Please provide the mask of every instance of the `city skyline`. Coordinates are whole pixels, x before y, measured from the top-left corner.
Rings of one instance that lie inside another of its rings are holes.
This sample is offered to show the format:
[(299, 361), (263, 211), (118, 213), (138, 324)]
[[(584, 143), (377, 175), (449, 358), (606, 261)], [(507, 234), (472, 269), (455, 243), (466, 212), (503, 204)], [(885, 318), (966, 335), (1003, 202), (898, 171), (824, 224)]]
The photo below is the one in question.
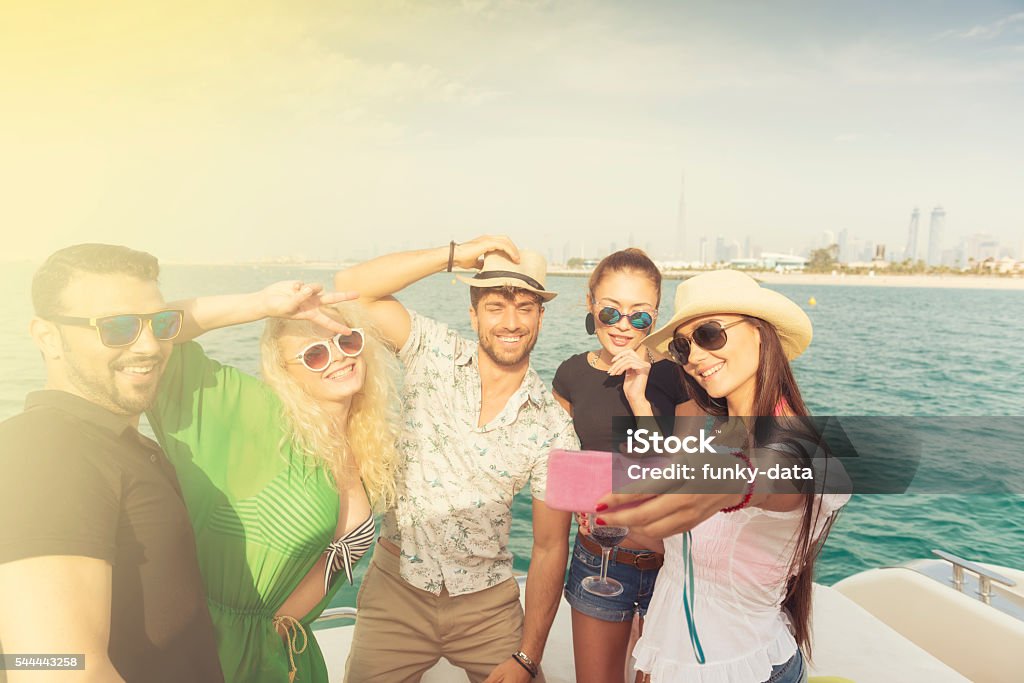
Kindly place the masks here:
[(487, 232), (506, 233), (541, 251), (601, 250), (611, 243), (650, 245), (660, 259), (698, 253), (701, 240), (722, 237), (783, 252), (804, 250), (826, 231), (900, 249), (911, 207), (946, 207), (945, 240), (982, 233), (1015, 247), (1024, 229), (1024, 208), (1016, 198), (1024, 181), (1024, 135), (1014, 113), (1024, 109), (1024, 12), (1010, 2), (810, 3), (651, 3), (437, 0), (305, 5), (272, 1), (180, 4), (158, 1), (53, 11), (45, 1), (0, 7), (0, 103), (6, 118), (0, 133), (0, 220), (7, 232), (2, 258), (37, 260), (70, 242), (99, 241), (129, 244), (174, 261), (248, 261), (284, 257), (335, 260), (443, 243)]
[[(800, 246), (779, 246), (769, 240), (764, 243), (754, 242), (750, 232), (742, 236), (716, 234), (696, 236), (697, 244), (691, 255), (680, 257), (675, 247), (660, 248), (653, 240), (630, 231), (621, 241), (613, 239), (606, 243), (571, 234), (545, 242), (520, 242), (520, 246), (536, 250), (546, 255), (549, 263), (563, 265), (571, 259), (597, 260), (611, 252), (629, 247), (642, 248), (659, 262), (669, 264), (713, 265), (736, 259), (756, 259), (764, 252), (779, 255), (808, 256), (816, 249), (836, 247), (838, 263), (867, 262), (875, 260), (922, 262), (929, 266), (967, 266), (969, 261), (1010, 256), (1016, 260), (1024, 260), (1024, 237), (1003, 242), (990, 232), (974, 232), (950, 237), (943, 232), (945, 213), (943, 206), (932, 208), (928, 236), (921, 235), (919, 227), (920, 208), (914, 207), (911, 214), (906, 245), (901, 247), (898, 235), (893, 233), (888, 241), (866, 239), (845, 229), (839, 231), (823, 230), (815, 236), (804, 236)], [(434, 247), (437, 240), (426, 235), (417, 240), (408, 240), (398, 243), (377, 243), (352, 250), (337, 248), (316, 255), (300, 251), (284, 253), (231, 257), (203, 254), (186, 257), (161, 257), (164, 262), (205, 264), (224, 263), (354, 263), (394, 251)], [(35, 258), (8, 254), (0, 255), (0, 262), (41, 260), (45, 254)], [(679, 245), (679, 222), (671, 244)], [(679, 217), (684, 215), (685, 203), (681, 201)], [(939, 214), (944, 220), (936, 225), (934, 219)], [(916, 244), (916, 258), (909, 251)], [(933, 237), (939, 240), (937, 245), (933, 245)]]

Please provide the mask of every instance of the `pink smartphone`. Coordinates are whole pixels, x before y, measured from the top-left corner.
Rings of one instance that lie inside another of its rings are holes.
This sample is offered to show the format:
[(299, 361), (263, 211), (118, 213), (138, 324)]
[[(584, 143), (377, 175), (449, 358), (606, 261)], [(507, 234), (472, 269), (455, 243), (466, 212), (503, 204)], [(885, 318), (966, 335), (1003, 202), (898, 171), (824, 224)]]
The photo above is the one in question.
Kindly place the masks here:
[(564, 511), (577, 512), (593, 511), (599, 499), (613, 490), (612, 477), (613, 465), (612, 454), (608, 452), (584, 451), (570, 451), (555, 449), (549, 455), (545, 503), (551, 508)]

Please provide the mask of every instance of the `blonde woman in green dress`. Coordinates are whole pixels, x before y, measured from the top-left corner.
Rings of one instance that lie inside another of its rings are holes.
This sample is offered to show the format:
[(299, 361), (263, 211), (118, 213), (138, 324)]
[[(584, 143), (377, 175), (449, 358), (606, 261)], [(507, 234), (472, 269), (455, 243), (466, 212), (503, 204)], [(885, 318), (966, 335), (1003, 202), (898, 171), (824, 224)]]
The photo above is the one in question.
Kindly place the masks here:
[[(394, 495), (395, 435), (399, 406), (394, 384), (398, 369), (394, 357), (371, 331), (349, 293), (323, 294), (320, 287), (293, 281), (278, 283), (254, 294), (200, 298), (178, 303), (186, 311), (184, 328), (162, 378), (158, 399), (147, 417), (176, 469), (195, 532), (199, 561), (217, 634), (219, 655), (226, 682), (293, 681), (327, 683), (327, 670), (310, 627), (345, 579), (352, 581), (352, 566), (373, 543), (373, 506), (388, 504)], [(261, 380), (209, 358), (192, 338), (208, 330), (262, 319), (269, 318), (261, 340)]]

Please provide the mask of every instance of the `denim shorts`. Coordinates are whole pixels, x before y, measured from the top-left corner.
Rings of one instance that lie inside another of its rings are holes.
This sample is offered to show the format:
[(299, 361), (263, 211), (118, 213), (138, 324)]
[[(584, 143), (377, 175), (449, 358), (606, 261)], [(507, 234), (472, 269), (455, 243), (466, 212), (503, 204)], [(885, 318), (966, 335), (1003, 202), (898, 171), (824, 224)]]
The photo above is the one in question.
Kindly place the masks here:
[(807, 674), (803, 659), (802, 652), (798, 649), (796, 653), (787, 661), (782, 664), (774, 666), (770, 677), (765, 683), (805, 683), (807, 680)]
[(622, 594), (609, 598), (594, 595), (584, 590), (581, 584), (582, 578), (600, 575), (601, 555), (592, 553), (577, 541), (574, 545), (568, 576), (564, 591), (565, 598), (573, 609), (602, 621), (621, 622), (631, 621), (636, 612), (642, 617), (646, 614), (659, 570), (655, 569), (642, 570), (628, 564), (613, 562), (617, 550), (612, 550), (607, 576), (620, 582), (624, 589)]

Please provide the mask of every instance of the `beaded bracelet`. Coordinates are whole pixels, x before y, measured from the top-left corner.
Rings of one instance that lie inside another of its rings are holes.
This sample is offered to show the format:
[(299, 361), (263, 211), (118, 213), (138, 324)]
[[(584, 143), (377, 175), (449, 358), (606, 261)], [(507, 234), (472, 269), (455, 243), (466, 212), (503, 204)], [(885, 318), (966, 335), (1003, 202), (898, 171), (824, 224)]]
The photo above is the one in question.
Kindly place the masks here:
[[(726, 513), (734, 512), (742, 509), (748, 506), (752, 499), (755, 485), (753, 477), (748, 485), (745, 493), (742, 499), (738, 504), (722, 509), (721, 512)], [(753, 470), (753, 464), (749, 457), (744, 452), (736, 450), (731, 454), (743, 460), (749, 470)]]

